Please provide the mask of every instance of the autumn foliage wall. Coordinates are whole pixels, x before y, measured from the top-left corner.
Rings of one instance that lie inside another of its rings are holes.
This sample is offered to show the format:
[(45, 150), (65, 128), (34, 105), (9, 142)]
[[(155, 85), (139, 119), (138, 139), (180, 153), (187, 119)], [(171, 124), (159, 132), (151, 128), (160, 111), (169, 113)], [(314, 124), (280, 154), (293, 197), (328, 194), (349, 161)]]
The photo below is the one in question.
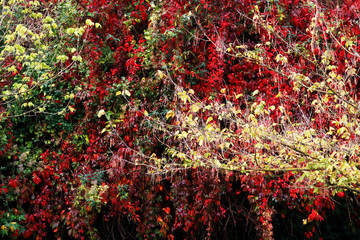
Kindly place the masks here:
[[(319, 96), (309, 92), (307, 96), (295, 90), (293, 84), (278, 67), (286, 60), (268, 61), (266, 65), (236, 55), (236, 45), (254, 49), (262, 43), (264, 58), (273, 60), (279, 55), (286, 55), (290, 43), (314, 54), (320, 60), (325, 47), (313, 41), (308, 29), (320, 8), (326, 19), (336, 15), (341, 21), (338, 27), (345, 38), (351, 38), (356, 49), (360, 31), (357, 1), (344, 1), (339, 7), (327, 2), (278, 0), (270, 1), (255, 0), (235, 1), (208, 0), (190, 1), (171, 0), (157, 1), (104, 0), (20, 1), (5, 4), (0, 8), (9, 25), (0, 26), (2, 33), (11, 37), (2, 37), (1, 44), (2, 52), (0, 124), (0, 235), (7, 238), (51, 239), (248, 239), (252, 238), (271, 239), (338, 237), (329, 227), (337, 225), (331, 221), (338, 216), (344, 218), (344, 229), (338, 231), (351, 237), (359, 236), (360, 222), (358, 199), (356, 192), (343, 193), (348, 188), (323, 188), (323, 183), (315, 183), (316, 188), (295, 182), (302, 174), (296, 171), (227, 171), (216, 168), (186, 165), (160, 172), (151, 156), (163, 156), (168, 162), (177, 163), (178, 159), (167, 152), (169, 146), (181, 147), (181, 143), (172, 137), (175, 131), (160, 124), (177, 125), (176, 121), (168, 113), (178, 107), (178, 88), (191, 89), (199, 100), (205, 103), (226, 103), (228, 96), (243, 110), (260, 98), (268, 106), (286, 106), (282, 109), (276, 108), (269, 118), (272, 122), (281, 123), (282, 111), (286, 111), (291, 119), (301, 121), (303, 115), (315, 113), (315, 107), (310, 104)], [(316, 80), (317, 65), (302, 55), (294, 55), (286, 59), (289, 67)], [(339, 74), (346, 71), (345, 60), (350, 58), (342, 47), (347, 41), (343, 40), (334, 51), (333, 63), (337, 65)], [(325, 114), (313, 114), (312, 127), (316, 129), (330, 128), (331, 119)], [(274, 26), (278, 39), (274, 38), (256, 18), (257, 14)], [(351, 96), (358, 94), (357, 74), (347, 87)], [(44, 36), (36, 42), (29, 30)], [(7, 13), (7, 4), (14, 4), (13, 12), (16, 16)], [(206, 122), (208, 117), (204, 111), (202, 117)], [(28, 29), (16, 28), (20, 23)], [(352, 185), (354, 189), (360, 187), (356, 183)], [(294, 221), (294, 226), (289, 226), (289, 221)]]

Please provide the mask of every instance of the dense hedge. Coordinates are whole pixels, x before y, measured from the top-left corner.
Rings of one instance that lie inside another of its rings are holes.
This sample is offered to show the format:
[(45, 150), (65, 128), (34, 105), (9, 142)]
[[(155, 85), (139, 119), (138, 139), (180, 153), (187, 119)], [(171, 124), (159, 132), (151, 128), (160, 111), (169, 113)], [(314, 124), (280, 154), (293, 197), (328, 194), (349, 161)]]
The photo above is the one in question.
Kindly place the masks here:
[[(86, 0), (40, 1), (15, 0), (2, 2), (1, 11), (0, 150), (0, 234), (5, 239), (234, 239), (336, 239), (340, 238), (355, 239), (360, 236), (359, 171), (358, 89), (359, 35), (360, 29), (358, 12), (360, 8), (358, 1), (344, 1), (338, 6), (328, 1), (249, 0), (239, 1), (207, 0), (184, 1), (180, 0), (147, 1), (113, 0)], [(245, 123), (264, 123), (275, 138), (270, 140), (259, 134), (247, 139)], [(211, 126), (222, 137), (225, 145), (213, 144), (216, 140), (194, 134), (207, 131)], [(289, 129), (294, 126), (293, 133), (303, 137), (304, 143), (280, 142)], [(307, 142), (306, 138), (327, 140), (325, 146)], [(282, 159), (277, 163), (266, 163), (268, 155)], [(219, 119), (224, 112), (229, 113), (233, 108), (237, 114)], [(192, 116), (198, 116), (200, 124), (192, 124)], [(188, 138), (180, 136), (186, 129)]]

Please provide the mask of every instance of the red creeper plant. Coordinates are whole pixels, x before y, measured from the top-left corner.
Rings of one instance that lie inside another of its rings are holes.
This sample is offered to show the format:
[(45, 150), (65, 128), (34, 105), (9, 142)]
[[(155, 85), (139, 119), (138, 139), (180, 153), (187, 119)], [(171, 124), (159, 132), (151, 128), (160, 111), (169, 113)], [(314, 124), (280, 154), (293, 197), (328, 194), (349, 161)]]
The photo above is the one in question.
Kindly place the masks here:
[[(304, 188), (317, 194), (325, 201), (327, 197), (346, 190), (359, 194), (358, 119), (358, 93), (356, 89), (358, 80), (356, 69), (359, 55), (356, 42), (356, 34), (359, 30), (357, 25), (347, 23), (345, 15), (357, 18), (357, 5), (350, 2), (341, 6), (345, 9), (351, 5), (350, 11), (340, 11), (338, 7), (328, 9), (313, 1), (297, 1), (297, 5), (291, 6), (285, 1), (276, 4), (269, 1), (260, 1), (248, 9), (237, 9), (239, 18), (252, 26), (250, 31), (256, 38), (256, 42), (226, 39), (220, 30), (213, 33), (200, 23), (196, 14), (198, 8), (188, 14), (196, 20), (201, 34), (209, 41), (217, 52), (212, 60), (212, 64), (227, 58), (252, 66), (252, 77), (257, 84), (235, 91), (218, 75), (209, 75), (209, 81), (223, 87), (212, 96), (201, 97), (204, 92), (183, 87), (174, 80), (177, 97), (173, 109), (167, 112), (166, 118), (173, 124), (159, 123), (160, 129), (167, 129), (173, 141), (167, 143), (167, 154), (169, 159), (155, 158), (155, 164), (160, 172), (174, 171), (178, 169), (198, 167), (212, 168), (217, 170), (238, 172), (254, 177), (253, 172), (259, 172), (264, 182), (273, 175), (294, 172), (296, 177), (290, 181), (290, 188)], [(272, 239), (271, 215), (273, 211), (269, 205), (269, 200), (265, 197), (256, 202), (256, 208), (261, 208), (260, 220), (263, 238)], [(312, 209), (308, 219), (321, 221), (323, 218)], [(304, 17), (301, 21), (293, 17), (298, 14)], [(267, 190), (261, 189), (259, 194)]]

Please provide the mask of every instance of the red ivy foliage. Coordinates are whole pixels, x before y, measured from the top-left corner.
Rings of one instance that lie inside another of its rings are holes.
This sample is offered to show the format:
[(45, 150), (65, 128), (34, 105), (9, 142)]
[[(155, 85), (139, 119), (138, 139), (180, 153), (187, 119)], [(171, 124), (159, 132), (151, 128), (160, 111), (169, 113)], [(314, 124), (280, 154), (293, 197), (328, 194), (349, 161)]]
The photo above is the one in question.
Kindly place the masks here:
[[(255, 4), (271, 23), (280, 22), (275, 30), (279, 36), (303, 45), (305, 49), (310, 49), (308, 27), (314, 14), (312, 9), (301, 0), (291, 1), (286, 0), (272, 1), (245, 0), (241, 1), (206, 0), (193, 1), (171, 0), (161, 1), (79, 0), (72, 3), (78, 5), (78, 10), (86, 13), (82, 20), (89, 18), (103, 27), (87, 30), (86, 44), (82, 53), (86, 69), (74, 68), (64, 74), (62, 80), (57, 83), (59, 88), (80, 89), (76, 93), (71, 106), (77, 110), (57, 119), (46, 120), (46, 116), (27, 117), (23, 122), (15, 119), (6, 121), (2, 126), (10, 129), (1, 140), (0, 158), (2, 163), (10, 161), (1, 171), (0, 206), (1, 225), (7, 226), (6, 236), (20, 239), (25, 238), (48, 239), (52, 237), (82, 239), (107, 237), (106, 231), (115, 231), (119, 238), (168, 239), (212, 238), (232, 227), (246, 231), (246, 226), (255, 225), (258, 238), (273, 239), (273, 221), (276, 216), (283, 216), (286, 211), (295, 210), (308, 224), (298, 223), (309, 238), (315, 234), (316, 222), (326, 219), (326, 211), (334, 209), (335, 205), (329, 192), (316, 193), (305, 187), (291, 188), (299, 175), (295, 173), (224, 173), (210, 169), (197, 168), (160, 176), (148, 175), (146, 170), (147, 156), (154, 152), (162, 156), (165, 148), (158, 139), (166, 136), (143, 123), (143, 110), (164, 116), (164, 112), (173, 107), (173, 87), (169, 80), (157, 78), (158, 70), (167, 71), (175, 83), (193, 89), (204, 100), (215, 95), (215, 101), (223, 101), (216, 93), (226, 85), (231, 95), (241, 93), (246, 94), (257, 90), (267, 105), (278, 105), (280, 100), (276, 95), (281, 92), (293, 100), (288, 102), (287, 110), (293, 114), (292, 118), (299, 118), (300, 111), (311, 111), (305, 103), (300, 110), (296, 102), (303, 97), (295, 91), (283, 75), (255, 63), (225, 54), (227, 44), (245, 44), (252, 49), (258, 42), (266, 42), (269, 36), (266, 31), (252, 22)], [(357, 12), (359, 8), (357, 1), (344, 1), (339, 7), (323, 4), (327, 9), (327, 19), (335, 13), (341, 15), (343, 31), (356, 35), (360, 33)], [(20, 129), (30, 130), (24, 136), (30, 140), (34, 138), (33, 129), (52, 125), (54, 133), (49, 131), (26, 153)], [(299, 56), (288, 60), (292, 67), (311, 74), (316, 66)], [(285, 48), (285, 42), (278, 42), (278, 46), (266, 48), (264, 55), (268, 58), (273, 58)], [(343, 62), (348, 57), (339, 44), (334, 62)], [(321, 128), (328, 124), (325, 112), (323, 117), (318, 116), (315, 128)], [(36, 163), (25, 162), (26, 154), (35, 155)], [(12, 231), (6, 223), (16, 222), (18, 227)], [(9, 75), (4, 81), (0, 81), (0, 88), (14, 77)], [(104, 227), (109, 223), (117, 223), (118, 229)], [(26, 171), (14, 165), (27, 163)], [(103, 109), (107, 113), (99, 118), (97, 113)], [(338, 65), (339, 73), (347, 67)], [(43, 145), (46, 140), (51, 140), (52, 145)], [(60, 101), (52, 103), (59, 106), (65, 104)], [(338, 192), (339, 198), (347, 195), (343, 192)], [(349, 91), (358, 91), (353, 86), (349, 86)], [(136, 230), (123, 231), (129, 226)], [(128, 90), (131, 95), (123, 94), (124, 90)], [(313, 95), (304, 100), (311, 102)], [(276, 112), (272, 117), (276, 120), (278, 116)], [(114, 120), (109, 127), (109, 119)]]

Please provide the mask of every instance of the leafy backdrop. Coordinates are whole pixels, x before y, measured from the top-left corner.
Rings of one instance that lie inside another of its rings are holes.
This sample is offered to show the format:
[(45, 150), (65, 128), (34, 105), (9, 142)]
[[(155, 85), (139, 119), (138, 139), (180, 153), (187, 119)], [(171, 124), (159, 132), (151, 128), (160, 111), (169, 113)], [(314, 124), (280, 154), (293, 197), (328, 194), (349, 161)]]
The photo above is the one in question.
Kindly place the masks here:
[(1, 1), (0, 104), (0, 235), (10, 239), (221, 239), (296, 239), (313, 238), (336, 239), (340, 236), (351, 239), (360, 236), (359, 195), (359, 106), (358, 102), (359, 22), (359, 1), (265, 0), (226, 1), (218, 0), (180, 1), (131, 1), (83, 0), (43, 1), (11, 0)]

